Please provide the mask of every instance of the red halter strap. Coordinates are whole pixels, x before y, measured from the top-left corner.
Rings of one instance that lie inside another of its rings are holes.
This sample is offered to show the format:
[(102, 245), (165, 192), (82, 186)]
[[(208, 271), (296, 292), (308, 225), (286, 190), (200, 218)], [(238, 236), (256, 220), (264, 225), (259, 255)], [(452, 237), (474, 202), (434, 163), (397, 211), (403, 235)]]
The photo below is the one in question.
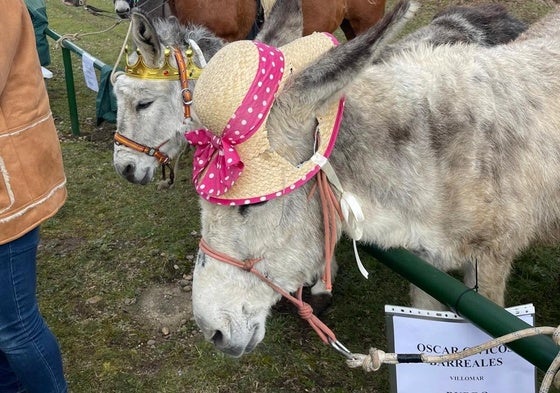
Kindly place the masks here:
[(254, 265), (263, 258), (252, 259), (244, 261), (238, 260), (228, 255), (214, 250), (208, 245), (204, 239), (200, 239), (199, 248), (207, 255), (215, 259), (240, 268), (255, 275), (277, 292), (283, 296), (297, 307), (299, 315), (309, 323), (319, 336), (323, 342), (328, 343), (337, 341), (333, 332), (321, 321), (313, 314), (312, 307), (301, 299), (301, 287), (298, 291), (297, 298), (292, 295), (277, 285), (254, 267)]

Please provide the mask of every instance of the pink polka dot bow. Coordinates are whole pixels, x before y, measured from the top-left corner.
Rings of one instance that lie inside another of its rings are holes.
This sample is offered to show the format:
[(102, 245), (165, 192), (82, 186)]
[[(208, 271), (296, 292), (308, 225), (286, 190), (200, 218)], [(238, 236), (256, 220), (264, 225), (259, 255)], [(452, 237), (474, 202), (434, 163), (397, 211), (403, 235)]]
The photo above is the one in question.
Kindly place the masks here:
[(259, 57), (259, 66), (251, 85), (242, 102), (229, 120), (220, 136), (208, 129), (202, 129), (186, 132), (185, 136), (188, 142), (196, 148), (193, 160), (193, 180), (196, 189), (199, 194), (206, 197), (219, 196), (227, 192), (243, 172), (244, 165), (234, 146), (243, 142), (252, 136), (261, 126), (274, 100), (274, 95), (278, 89), (284, 70), (284, 59), (282, 53), (276, 48), (257, 41), (253, 42), (258, 49)]
[[(187, 141), (197, 147), (193, 161), (193, 180), (198, 191), (205, 194), (218, 196), (227, 191), (240, 175), (243, 169), (243, 164), (238, 154), (228, 139), (220, 138), (204, 128), (186, 133)], [(202, 178), (199, 177), (206, 169), (206, 172)]]

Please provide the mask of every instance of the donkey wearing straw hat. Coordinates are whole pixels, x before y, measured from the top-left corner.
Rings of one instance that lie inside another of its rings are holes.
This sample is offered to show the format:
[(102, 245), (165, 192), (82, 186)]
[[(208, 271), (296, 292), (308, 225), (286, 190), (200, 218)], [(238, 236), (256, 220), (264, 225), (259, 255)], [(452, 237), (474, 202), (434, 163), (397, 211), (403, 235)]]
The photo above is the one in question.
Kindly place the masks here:
[[(204, 335), (223, 351), (235, 357), (250, 351), (264, 338), (266, 315), (279, 296), (267, 282), (290, 293), (322, 276), (325, 231), (335, 232), (335, 241), (343, 231), (352, 239), (385, 247), (405, 247), (443, 270), (462, 269), (467, 286), (475, 285), (475, 266), (477, 262), (480, 293), (501, 305), (513, 259), (534, 240), (559, 239), (560, 230), (560, 36), (542, 36), (493, 47), (470, 45), (420, 45), (380, 61), (388, 41), (412, 13), (413, 5), (403, 1), (375, 27), (352, 41), (330, 48), (315, 60), (306, 59), (312, 53), (296, 42), (277, 49), (251, 42), (229, 44), (215, 55), (196, 84), (193, 109), (202, 128), (186, 134), (202, 160), (195, 163), (195, 183), (201, 198), (202, 241), (194, 272), (193, 293), (193, 314)], [(324, 225), (322, 195), (342, 206), (342, 216), (334, 214), (334, 226)], [(412, 287), (413, 306), (432, 309), (440, 306), (433, 299)], [(329, 45), (321, 37), (313, 46)], [(227, 67), (235, 61), (238, 67)]]

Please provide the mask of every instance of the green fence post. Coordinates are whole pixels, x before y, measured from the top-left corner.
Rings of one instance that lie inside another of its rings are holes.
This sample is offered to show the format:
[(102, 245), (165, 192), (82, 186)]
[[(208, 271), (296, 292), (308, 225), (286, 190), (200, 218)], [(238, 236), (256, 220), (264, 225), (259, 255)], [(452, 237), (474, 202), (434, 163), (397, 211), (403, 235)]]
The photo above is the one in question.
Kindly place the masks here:
[[(65, 41), (61, 40), (60, 44), (62, 51), (62, 56), (63, 62), (68, 104), (71, 123), (72, 134), (78, 136), (80, 135), (79, 122), (76, 99), (72, 65), (71, 54), (70, 50), (65, 45)], [(56, 41), (60, 40), (61, 38), (59, 34), (47, 27), (45, 31), (46, 35)]]
[(61, 46), (62, 50), (62, 55), (64, 67), (66, 86), (68, 103), (71, 122), (72, 134), (76, 136), (80, 136), (79, 122), (74, 82), (72, 65), (71, 54), (70, 50), (63, 46)]
[[(62, 54), (68, 102), (71, 121), (72, 134), (77, 136), (80, 135), (78, 113), (75, 90), (71, 56), (71, 51), (81, 57), (86, 53), (84, 50), (70, 41), (62, 38), (62, 36), (49, 28), (44, 31), (48, 36), (56, 41), (59, 41), (62, 50)], [(94, 67), (99, 70), (101, 70), (107, 65), (99, 59), (94, 58)]]
[[(531, 327), (526, 323), (489, 300), (470, 289), (446, 273), (442, 272), (415, 255), (403, 249), (382, 250), (374, 246), (365, 246), (366, 250), (375, 258), (436, 299), (449, 307), (481, 329), (493, 337), (497, 337)], [(559, 348), (549, 336), (541, 335), (522, 339), (506, 345), (511, 349), (541, 370), (546, 371), (558, 353)]]

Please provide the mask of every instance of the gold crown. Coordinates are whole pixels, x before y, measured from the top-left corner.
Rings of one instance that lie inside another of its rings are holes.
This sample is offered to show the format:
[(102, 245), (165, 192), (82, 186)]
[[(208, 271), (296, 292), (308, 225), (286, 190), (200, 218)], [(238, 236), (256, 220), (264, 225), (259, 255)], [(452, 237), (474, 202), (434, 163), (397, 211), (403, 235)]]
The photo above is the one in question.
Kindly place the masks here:
[[(152, 68), (146, 65), (139, 50), (137, 48), (137, 61), (133, 64), (129, 64), (128, 51), (128, 47), (125, 47), (126, 63), (125, 70), (126, 74), (133, 77), (145, 79), (155, 79), (180, 80), (180, 73), (178, 69), (170, 64), (169, 59), (172, 52), (171, 48), (165, 48), (164, 53), (164, 64), (159, 68)], [(193, 51), (191, 48), (187, 48), (184, 52), (184, 54), (186, 61), (187, 74), (189, 79), (198, 79), (202, 70), (193, 62)]]

